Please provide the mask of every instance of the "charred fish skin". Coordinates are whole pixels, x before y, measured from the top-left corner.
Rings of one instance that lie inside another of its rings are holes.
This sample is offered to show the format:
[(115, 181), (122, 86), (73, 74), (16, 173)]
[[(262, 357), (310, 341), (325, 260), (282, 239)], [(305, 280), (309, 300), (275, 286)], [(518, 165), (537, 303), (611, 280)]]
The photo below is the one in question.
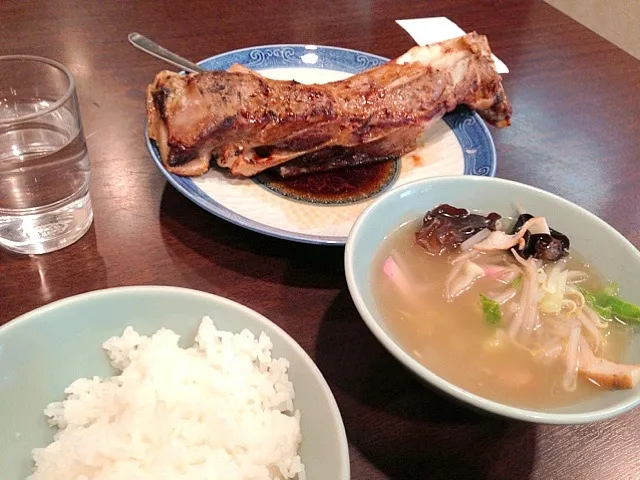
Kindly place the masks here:
[[(316, 152), (335, 147), (347, 148), (353, 159), (364, 158), (356, 152), (361, 149), (366, 158), (397, 156), (407, 151), (426, 128), (459, 105), (466, 105), (477, 112), (489, 123), (499, 128), (509, 126), (512, 109), (503, 87), (501, 77), (496, 71), (486, 37), (472, 33), (458, 38), (424, 47), (414, 47), (396, 59), (341, 81), (319, 85), (305, 85), (292, 81), (270, 80), (244, 67), (235, 65), (228, 70), (183, 75), (166, 71), (160, 72), (147, 90), (148, 135), (157, 143), (164, 166), (171, 173), (188, 176), (201, 175), (209, 169), (211, 158), (237, 176), (250, 176), (301, 157), (306, 158), (305, 169), (313, 169), (310, 162)], [(341, 162), (324, 162), (334, 168)]]

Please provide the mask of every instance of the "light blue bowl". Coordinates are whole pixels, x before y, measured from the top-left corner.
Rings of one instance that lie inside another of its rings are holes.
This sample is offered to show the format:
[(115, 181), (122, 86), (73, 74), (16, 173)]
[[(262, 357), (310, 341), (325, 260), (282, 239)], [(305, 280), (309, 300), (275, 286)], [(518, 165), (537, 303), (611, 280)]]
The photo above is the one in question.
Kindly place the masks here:
[(142, 334), (151, 334), (164, 326), (183, 336), (181, 343), (183, 347), (191, 344), (202, 317), (209, 314), (219, 329), (238, 332), (245, 328), (257, 335), (264, 330), (273, 342), (273, 355), (290, 360), (289, 376), (294, 385), (296, 396), (293, 404), (301, 413), (302, 442), (300, 452), (309, 479), (349, 480), (350, 476), (348, 448), (344, 427), (334, 398), (320, 371), (300, 346), (280, 328), (256, 312), (235, 302), (207, 293), (175, 287), (145, 287), (117, 288), (93, 292), (58, 301), (21, 316), (0, 329), (0, 479), (5, 480), (24, 480), (32, 468), (31, 449), (51, 443), (54, 430), (48, 427), (43, 411), (48, 403), (62, 399), (64, 390), (76, 378), (112, 374), (106, 355), (101, 348), (102, 341), (119, 334), (130, 324)]
[[(427, 211), (444, 202), (457, 207), (493, 211), (506, 215), (515, 211), (514, 205), (518, 203), (533, 214), (547, 217), (550, 225), (568, 235), (576, 252), (580, 253), (603, 277), (619, 283), (621, 297), (640, 304), (640, 252), (618, 232), (599, 218), (569, 201), (536, 188), (503, 179), (484, 177), (458, 176), (424, 179), (393, 189), (374, 202), (362, 213), (353, 226), (346, 245), (345, 266), (348, 287), (355, 304), (367, 326), (377, 338), (398, 360), (422, 379), (458, 400), (477, 408), (499, 415), (539, 423), (570, 424), (591, 422), (616, 416), (640, 404), (640, 387), (631, 390), (609, 391), (568, 407), (539, 410), (517, 408), (486, 399), (460, 388), (435, 374), (415, 360), (394, 338), (378, 311), (371, 287), (371, 263), (378, 248), (388, 235), (405, 222), (423, 217)], [(640, 333), (632, 337), (625, 360), (629, 363), (640, 363)]]

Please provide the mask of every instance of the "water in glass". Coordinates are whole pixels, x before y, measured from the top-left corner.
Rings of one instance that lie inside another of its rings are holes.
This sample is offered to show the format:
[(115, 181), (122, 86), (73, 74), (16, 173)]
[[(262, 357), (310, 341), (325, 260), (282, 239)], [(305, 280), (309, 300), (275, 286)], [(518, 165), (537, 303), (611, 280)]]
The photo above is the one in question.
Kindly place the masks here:
[(75, 91), (69, 102), (54, 109), (46, 99), (9, 99), (0, 97), (0, 118), (28, 118), (24, 121), (0, 123), (0, 245), (15, 252), (34, 254), (53, 251), (73, 243), (87, 231), (93, 219), (89, 189), (90, 168), (87, 148), (80, 121)]

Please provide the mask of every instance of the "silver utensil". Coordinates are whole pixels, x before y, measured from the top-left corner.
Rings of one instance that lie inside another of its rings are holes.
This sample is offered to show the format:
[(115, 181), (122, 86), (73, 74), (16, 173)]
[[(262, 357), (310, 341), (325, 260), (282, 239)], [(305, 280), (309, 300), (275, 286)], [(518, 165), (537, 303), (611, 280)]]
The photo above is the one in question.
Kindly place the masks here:
[(176, 54), (154, 42), (148, 38), (135, 32), (129, 34), (128, 37), (129, 42), (135, 47), (144, 52), (157, 58), (189, 72), (195, 72), (200, 73), (206, 71), (202, 67)]

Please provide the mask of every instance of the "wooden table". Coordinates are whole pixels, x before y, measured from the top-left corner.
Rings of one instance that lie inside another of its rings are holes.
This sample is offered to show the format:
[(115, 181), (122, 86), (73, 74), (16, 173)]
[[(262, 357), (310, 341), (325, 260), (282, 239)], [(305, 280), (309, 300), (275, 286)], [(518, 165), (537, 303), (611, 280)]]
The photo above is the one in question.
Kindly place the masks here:
[(194, 60), (241, 47), (273, 43), (312, 43), (350, 47), (393, 58), (414, 45), (410, 37), (394, 23), (395, 19), (446, 15), (464, 28), (487, 34), (494, 50), (512, 70), (504, 84), (514, 106), (513, 127), (493, 133), (499, 156), (498, 175), (538, 186), (578, 203), (600, 216), (640, 247), (640, 62), (541, 1), (413, 1), (409, 0), (307, 1), (247, 1), (135, 2), (3, 0), (0, 4), (0, 54), (20, 53), (42, 55), (66, 63), (75, 74), (92, 165), (92, 194), (96, 221), (86, 236), (69, 248), (43, 256), (17, 256), (0, 251), (0, 324), (48, 302), (86, 291), (122, 285), (153, 284), (185, 286), (222, 295), (256, 309), (287, 330), (317, 362), (336, 396), (349, 436), (353, 479), (640, 479), (640, 409), (599, 424), (571, 427), (540, 426), (488, 418), (460, 407), (424, 388), (377, 343), (358, 315), (347, 291), (342, 264), (343, 249), (295, 244), (246, 231), (206, 213), (169, 186), (149, 158), (143, 142), (145, 86), (164, 65), (128, 46), (125, 35), (135, 30)]

